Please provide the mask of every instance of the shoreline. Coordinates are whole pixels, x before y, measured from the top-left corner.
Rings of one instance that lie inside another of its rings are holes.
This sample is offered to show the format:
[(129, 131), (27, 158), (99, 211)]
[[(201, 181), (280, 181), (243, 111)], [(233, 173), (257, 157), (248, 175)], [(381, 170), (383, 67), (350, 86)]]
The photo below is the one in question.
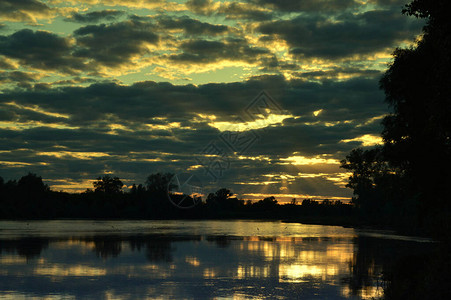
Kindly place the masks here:
[(347, 228), (384, 231), (389, 231), (395, 234), (404, 236), (437, 239), (423, 230), (408, 230), (394, 226), (390, 226), (386, 224), (376, 224), (369, 222), (363, 222), (353, 217), (307, 216), (292, 218), (274, 218), (262, 217), (264, 218), (252, 217), (249, 218), (241, 216), (239, 217), (227, 217), (205, 218), (82, 218), (31, 218), (0, 219), (0, 221), (15, 221), (19, 222), (38, 221), (87, 221), (91, 220), (96, 221), (165, 221), (171, 220), (176, 221), (236, 221), (243, 220), (264, 222), (279, 221), (283, 223), (296, 223), (310, 225), (337, 226)]

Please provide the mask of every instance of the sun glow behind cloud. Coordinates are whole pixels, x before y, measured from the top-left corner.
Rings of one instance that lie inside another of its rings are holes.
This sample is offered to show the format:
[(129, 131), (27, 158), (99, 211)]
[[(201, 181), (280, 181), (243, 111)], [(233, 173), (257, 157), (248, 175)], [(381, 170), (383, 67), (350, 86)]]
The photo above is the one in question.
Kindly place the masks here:
[(229, 131), (240, 132), (252, 130), (261, 129), (268, 127), (282, 124), (284, 120), (289, 118), (293, 118), (293, 115), (287, 115), (269, 114), (266, 116), (262, 116), (262, 118), (256, 120), (244, 122), (235, 122), (221, 121), (223, 122), (216, 121), (212, 121), (208, 123), (211, 127), (217, 128), (221, 132), (225, 131)]
[(383, 143), (382, 137), (370, 134), (364, 134), (366, 135), (359, 136), (355, 138), (351, 139), (347, 139), (339, 141), (342, 143), (359, 142), (364, 146), (366, 147), (369, 146), (379, 145)]
[(331, 158), (327, 158), (320, 155), (312, 157), (309, 157), (296, 155), (288, 157), (284, 158), (279, 159), (285, 163), (281, 163), (283, 164), (304, 165), (309, 165), (328, 164), (340, 164), (339, 160)]
[(66, 119), (70, 118), (70, 115), (47, 111), (37, 105), (29, 106), (21, 105), (14, 102), (8, 102), (3, 104), (25, 110), (27, 110), (38, 113), (48, 116), (58, 118), (62, 118)]
[[(0, 9), (0, 151), (4, 177), (18, 178), (29, 170), (42, 175), (60, 189), (86, 188), (90, 180), (105, 172), (112, 172), (121, 177), (142, 182), (150, 171), (175, 172), (180, 170), (199, 171), (205, 168), (195, 160), (196, 154), (226, 131), (237, 133), (256, 132), (258, 139), (248, 152), (230, 155), (231, 165), (221, 180), (238, 193), (272, 193), (351, 196), (342, 187), (346, 176), (338, 167), (346, 152), (356, 146), (371, 146), (381, 143), (379, 122), (388, 112), (376, 83), (391, 58), (392, 48), (410, 42), (422, 29), (419, 20), (400, 15), (398, 4), (392, 1), (304, 1), (291, 5), (275, 1), (230, 1), (60, 0), (36, 1), (8, 1), (8, 9)], [(266, 90), (285, 111), (269, 111), (252, 119), (241, 116), (246, 107), (262, 90)], [(61, 178), (78, 178), (67, 183), (52, 181)], [(270, 178), (263, 174), (277, 174)]]
[[(303, 199), (309, 199), (313, 200), (320, 201), (327, 199), (334, 201), (341, 201), (344, 203), (348, 203), (351, 199), (348, 197), (341, 197), (330, 195), (322, 195), (300, 194), (291, 194), (279, 193), (277, 196), (277, 201), (283, 204), (286, 203), (290, 203), (292, 199), (296, 199), (298, 202), (302, 202)], [(267, 193), (244, 193), (242, 198), (249, 200), (257, 201), (268, 197), (275, 196), (275, 194)]]

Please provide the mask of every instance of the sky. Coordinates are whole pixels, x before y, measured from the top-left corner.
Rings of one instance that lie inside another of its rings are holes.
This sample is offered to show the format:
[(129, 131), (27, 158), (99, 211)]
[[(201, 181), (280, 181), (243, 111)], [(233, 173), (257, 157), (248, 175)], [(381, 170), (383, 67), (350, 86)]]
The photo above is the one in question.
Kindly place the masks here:
[(155, 0), (48, 0), (0, 0), (0, 176), (6, 180), (19, 178), (29, 172), (38, 174), (54, 190), (78, 192), (91, 188), (95, 178), (107, 174), (121, 178), (126, 187), (144, 182), (149, 173), (167, 172), (195, 178), (206, 194), (226, 186), (243, 199), (259, 199), (273, 195), (281, 202), (306, 198), (348, 200), (353, 191), (344, 187), (350, 174), (339, 168), (340, 162), (352, 148), (373, 146), (380, 143), (381, 119), (390, 112), (378, 83), (391, 60), (395, 47), (408, 47), (421, 33), (422, 21), (400, 14), (407, 0), (252, 0), (230, 1), (196, 0), (183, 1)]

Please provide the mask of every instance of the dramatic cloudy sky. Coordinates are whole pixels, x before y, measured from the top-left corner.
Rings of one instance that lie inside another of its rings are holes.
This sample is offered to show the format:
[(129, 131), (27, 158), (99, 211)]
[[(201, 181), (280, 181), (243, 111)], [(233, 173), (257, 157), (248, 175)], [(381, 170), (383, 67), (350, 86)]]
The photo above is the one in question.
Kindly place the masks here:
[(421, 32), (422, 23), (400, 13), (406, 0), (252, 0), (230, 1), (196, 0), (85, 0), (0, 0), (0, 176), (7, 180), (19, 178), (28, 172), (38, 173), (55, 190), (80, 191), (92, 186), (92, 180), (103, 174), (117, 175), (129, 186), (133, 183), (144, 183), (147, 174), (164, 172), (197, 174), (208, 192), (226, 186), (247, 199), (275, 195), (280, 199), (312, 197), (349, 198), (353, 192), (343, 187), (348, 175), (339, 168), (339, 162), (352, 148), (379, 143), (380, 120), (389, 111), (378, 83), (395, 47), (409, 45)]

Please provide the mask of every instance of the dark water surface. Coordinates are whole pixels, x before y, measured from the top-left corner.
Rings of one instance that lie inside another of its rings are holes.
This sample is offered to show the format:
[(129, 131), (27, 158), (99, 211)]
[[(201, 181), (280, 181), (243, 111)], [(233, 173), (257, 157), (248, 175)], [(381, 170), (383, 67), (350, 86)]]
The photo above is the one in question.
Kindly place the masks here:
[(426, 239), (397, 236), (388, 232), (359, 230), (334, 226), (308, 225), (292, 223), (248, 221), (32, 221), (28, 222), (0, 221), (0, 298), (13, 299), (31, 298), (42, 299), (143, 299), (147, 298), (218, 299), (260, 299), (264, 298), (281, 299), (369, 299), (383, 295), (382, 269), (385, 264), (396, 257), (431, 247), (433, 243)]

